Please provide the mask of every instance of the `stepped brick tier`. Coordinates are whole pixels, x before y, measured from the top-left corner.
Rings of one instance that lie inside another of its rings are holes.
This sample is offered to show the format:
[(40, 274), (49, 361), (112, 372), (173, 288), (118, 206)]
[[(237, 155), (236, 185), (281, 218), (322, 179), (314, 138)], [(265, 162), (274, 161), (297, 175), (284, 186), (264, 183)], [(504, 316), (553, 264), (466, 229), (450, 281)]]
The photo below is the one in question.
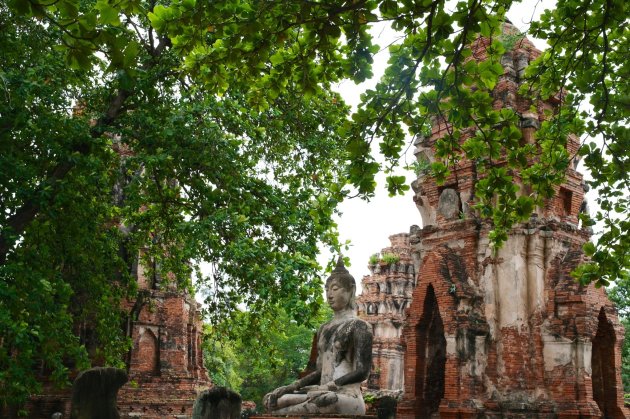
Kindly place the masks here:
[(406, 310), (410, 306), (412, 292), (415, 286), (415, 271), (414, 264), (411, 258), (411, 248), (409, 242), (409, 234), (401, 233), (389, 237), (392, 246), (382, 249), (381, 255), (391, 254), (400, 258), (397, 262), (388, 264), (382, 260), (368, 266), (372, 274), (362, 277), (362, 293), (357, 299), (359, 317), (372, 325), (374, 334), (373, 347), (372, 369), (368, 383), (368, 387), (372, 389), (389, 390), (403, 390), (403, 371), (404, 350), (400, 339)]
[[(122, 418), (162, 419), (167, 418), (190, 418), (197, 394), (211, 385), (202, 359), (201, 336), (202, 326), (200, 314), (194, 298), (169, 286), (161, 287), (162, 278), (154, 274), (149, 277), (141, 264), (136, 269), (139, 291), (137, 300), (127, 302), (124, 306), (128, 311), (127, 332), (134, 343), (127, 360), (127, 369), (129, 380), (118, 392), (117, 403)], [(29, 405), (29, 419), (49, 419), (54, 412), (62, 412), (65, 418), (70, 417), (70, 390), (55, 391), (45, 384), (46, 392), (34, 397)], [(80, 330), (80, 336), (89, 335), (89, 330)]]
[[(569, 274), (585, 258), (580, 247), (589, 239), (590, 231), (579, 226), (578, 213), (584, 206), (584, 183), (581, 175), (571, 165), (556, 195), (526, 223), (513, 227), (505, 244), (494, 254), (488, 239), (489, 225), (476, 217), (470, 207), (476, 176), (474, 164), (463, 159), (442, 186), (429, 176), (419, 177), (413, 184), (415, 202), (421, 213), (423, 229), (413, 228), (410, 240), (417, 265), (418, 278), (403, 333), (403, 341), (406, 346), (403, 400), (398, 405), (398, 418), (499, 418), (628, 418), (630, 414), (623, 406), (623, 392), (620, 375), (623, 329), (604, 289), (579, 285)], [(523, 141), (534, 141), (534, 134), (544, 117), (543, 110), (558, 107), (555, 99), (537, 105), (538, 113), (532, 113), (528, 102), (516, 94), (525, 66), (540, 54), (526, 38), (503, 56), (504, 75), (494, 89), (495, 107), (511, 107), (521, 116)], [(432, 160), (434, 142), (446, 133), (446, 122), (440, 121), (434, 124), (431, 135), (416, 142), (418, 158)], [(488, 40), (481, 39), (473, 45), (473, 56), (483, 56)], [(570, 134), (567, 145), (572, 156), (579, 147), (579, 140)], [(511, 25), (506, 24), (504, 31), (516, 31)]]

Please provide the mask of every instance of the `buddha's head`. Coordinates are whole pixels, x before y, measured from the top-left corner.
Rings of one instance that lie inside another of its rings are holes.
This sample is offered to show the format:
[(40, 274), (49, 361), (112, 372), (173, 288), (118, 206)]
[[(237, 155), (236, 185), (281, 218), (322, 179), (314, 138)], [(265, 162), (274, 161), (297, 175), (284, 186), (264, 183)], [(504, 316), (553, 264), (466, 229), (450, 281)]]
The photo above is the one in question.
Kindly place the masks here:
[(352, 309), (356, 308), (355, 302), (356, 286), (356, 281), (344, 266), (342, 257), (340, 256), (336, 266), (332, 273), (327, 280), (325, 286), (327, 302), (335, 312), (351, 308)]

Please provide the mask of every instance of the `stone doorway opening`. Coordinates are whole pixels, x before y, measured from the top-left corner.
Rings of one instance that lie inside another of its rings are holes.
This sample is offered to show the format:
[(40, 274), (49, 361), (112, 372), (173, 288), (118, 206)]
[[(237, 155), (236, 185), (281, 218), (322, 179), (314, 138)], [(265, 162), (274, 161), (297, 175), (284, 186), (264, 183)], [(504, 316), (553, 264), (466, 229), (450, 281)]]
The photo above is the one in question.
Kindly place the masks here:
[(598, 318), (598, 325), (596, 335), (592, 342), (592, 383), (593, 397), (600, 409), (604, 418), (614, 418), (617, 410), (616, 395), (615, 344), (616, 339), (615, 332), (611, 323), (607, 318), (603, 306), (600, 310)]
[(422, 316), (417, 326), (417, 339), (416, 343), (418, 352), (416, 371), (416, 396), (421, 405), (420, 417), (427, 418), (438, 411), (440, 401), (444, 396), (446, 353), (446, 341), (444, 333), (444, 328), (433, 286), (429, 285), (427, 289)]

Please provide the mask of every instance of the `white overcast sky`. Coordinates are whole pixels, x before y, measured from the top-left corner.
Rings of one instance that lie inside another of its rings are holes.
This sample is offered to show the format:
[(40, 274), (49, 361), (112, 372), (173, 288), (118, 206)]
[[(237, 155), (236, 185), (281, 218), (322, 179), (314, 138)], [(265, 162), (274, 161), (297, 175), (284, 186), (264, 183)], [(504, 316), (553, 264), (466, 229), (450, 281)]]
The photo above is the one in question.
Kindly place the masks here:
[[(357, 198), (344, 201), (340, 206), (342, 214), (337, 220), (341, 242), (351, 240), (350, 248), (343, 253), (350, 258), (351, 265), (348, 269), (360, 285), (361, 278), (369, 273), (367, 266), (371, 255), (390, 245), (388, 237), (393, 234), (409, 231), (410, 226), (415, 225), (422, 227), (420, 215), (413, 201), (413, 191), (409, 190), (405, 196), (389, 197), (384, 185), (384, 174), (377, 178), (378, 185), (375, 197), (368, 202)], [(340, 83), (337, 88), (346, 102), (355, 109), (359, 102), (359, 95), (366, 90), (374, 87), (384, 72), (389, 55), (386, 46), (395, 41), (397, 35), (390, 29), (384, 25), (372, 31), (375, 38), (375, 42), (381, 46), (381, 52), (374, 57), (373, 72), (375, 77), (359, 85), (349, 82)], [(555, 1), (536, 1), (526, 0), (521, 4), (516, 4), (507, 14), (508, 19), (522, 32), (527, 32), (532, 17), (537, 18), (544, 9), (555, 6)], [(322, 249), (322, 253), (319, 259), (320, 265), (325, 266), (331, 255), (326, 249)], [(413, 162), (413, 147), (409, 147), (405, 162), (400, 166)], [(540, 50), (545, 48), (545, 42), (530, 38)], [(406, 175), (409, 184), (415, 177), (412, 172), (400, 170)]]

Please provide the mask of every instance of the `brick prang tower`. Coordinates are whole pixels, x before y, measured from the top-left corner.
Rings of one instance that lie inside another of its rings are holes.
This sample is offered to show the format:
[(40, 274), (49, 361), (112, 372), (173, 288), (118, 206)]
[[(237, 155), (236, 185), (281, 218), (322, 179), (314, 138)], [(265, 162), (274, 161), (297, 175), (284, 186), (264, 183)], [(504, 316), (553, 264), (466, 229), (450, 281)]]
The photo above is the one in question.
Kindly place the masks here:
[(411, 248), (409, 242), (409, 234), (401, 233), (389, 237), (392, 246), (382, 249), (381, 255), (395, 255), (399, 261), (388, 263), (382, 259), (369, 265), (371, 274), (363, 277), (362, 281), (362, 293), (357, 299), (359, 317), (372, 325), (374, 338), (373, 343), (373, 363), (368, 385), (371, 389), (380, 390), (398, 391), (402, 390), (403, 384), (404, 349), (400, 340), (404, 321), (405, 311), (410, 305), (412, 292), (415, 286), (415, 271), (414, 264), (411, 258)]
[(211, 383), (203, 363), (201, 340), (202, 327), (201, 316), (195, 299), (186, 292), (177, 290), (173, 284), (161, 285), (162, 279), (155, 271), (150, 276), (140, 263), (137, 270), (139, 293), (145, 298), (142, 305), (127, 303), (130, 314), (128, 325), (133, 344), (128, 361), (129, 382), (118, 392), (118, 406), (123, 418), (135, 417), (145, 419), (174, 418), (189, 418), (192, 414), (193, 404), (199, 392), (209, 387)]
[[(569, 273), (585, 259), (581, 247), (590, 237), (589, 230), (579, 226), (578, 215), (585, 206), (583, 177), (575, 169), (577, 161), (567, 170), (565, 181), (557, 188), (556, 195), (527, 222), (513, 227), (501, 249), (495, 254), (487, 237), (491, 226), (476, 217), (470, 206), (474, 192), (476, 175), (473, 161), (462, 160), (442, 186), (429, 176), (420, 176), (413, 184), (415, 202), (421, 214), (424, 228), (412, 231), (413, 257), (417, 262), (417, 281), (402, 336), (405, 347), (404, 396), (398, 407), (398, 419), (439, 417), (444, 418), (627, 418), (630, 413), (624, 406), (620, 374), (623, 331), (614, 308), (602, 288), (579, 285)], [(525, 67), (540, 54), (530, 41), (522, 38), (502, 59), (504, 73), (494, 91), (495, 108), (510, 107), (520, 115), (523, 142), (535, 142), (534, 135), (544, 117), (545, 110), (554, 110), (559, 105), (559, 97), (537, 105), (537, 112), (530, 111), (531, 103), (519, 96), (517, 92)], [(416, 156), (432, 162), (435, 141), (446, 134), (446, 122), (438, 121), (433, 126), (431, 135), (417, 141)], [(481, 38), (473, 44), (473, 56), (483, 59), (489, 40)], [(575, 156), (580, 140), (571, 134), (566, 142), (569, 153)], [(507, 22), (503, 27), (504, 34), (513, 35), (517, 30)]]

